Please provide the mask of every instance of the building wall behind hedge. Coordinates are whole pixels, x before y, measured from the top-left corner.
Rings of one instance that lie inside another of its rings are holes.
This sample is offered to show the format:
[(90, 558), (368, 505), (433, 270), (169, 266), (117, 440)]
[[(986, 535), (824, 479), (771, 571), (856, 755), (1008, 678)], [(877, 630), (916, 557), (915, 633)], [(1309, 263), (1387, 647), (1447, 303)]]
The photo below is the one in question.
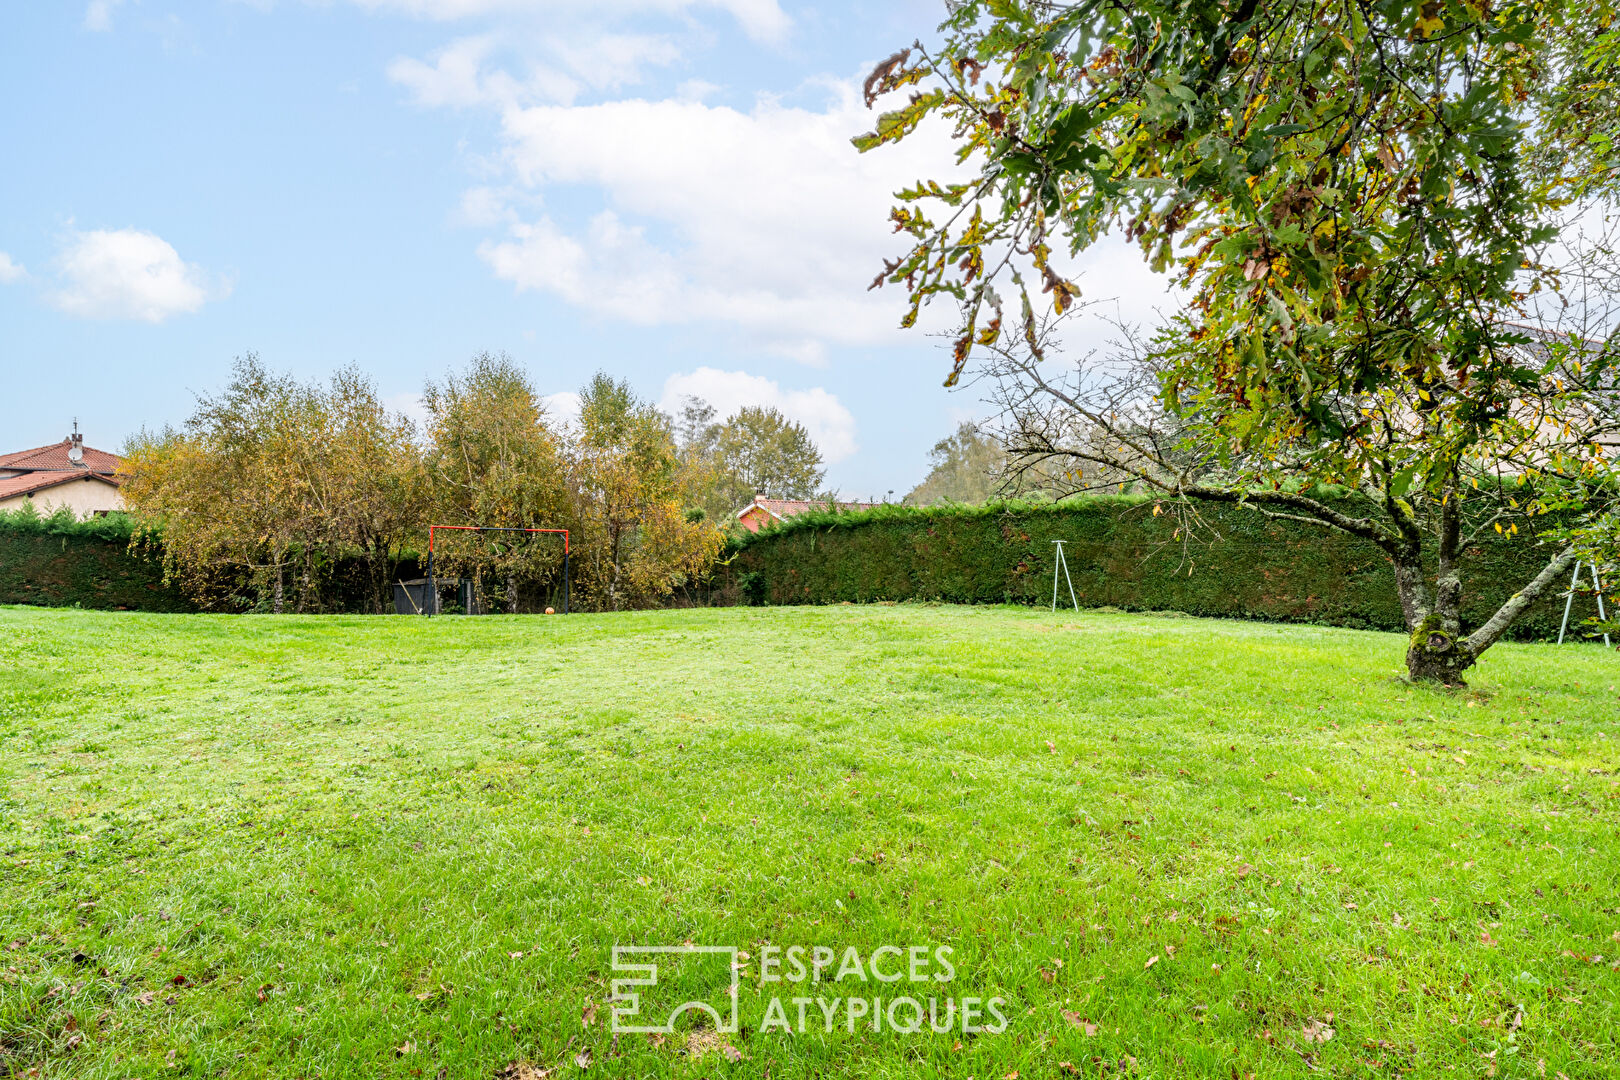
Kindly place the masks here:
[[(1074, 589), (1082, 607), (1111, 606), (1129, 610), (1170, 610), (1194, 615), (1294, 621), (1398, 631), (1403, 629), (1390, 563), (1375, 546), (1344, 534), (1270, 519), (1243, 508), (1214, 506), (1201, 509), (1209, 528), (1191, 544), (1177, 538), (1173, 520), (1151, 514), (1151, 502), (1129, 498), (1097, 498), (1058, 505), (915, 509), (888, 507), (866, 513), (809, 516), (741, 540), (726, 573), (738, 597), (755, 603), (792, 604), (917, 600), (969, 603), (1051, 604), (1054, 540), (1063, 540)], [(1492, 535), (1469, 549), (1464, 577), (1466, 622), (1475, 626), (1544, 566), (1552, 551), (1533, 540)], [(1525, 639), (1556, 638), (1567, 579), (1517, 623), (1510, 636)], [(1572, 625), (1596, 611), (1591, 597), (1576, 596)], [(1067, 586), (1060, 586), (1060, 603), (1068, 603)]]

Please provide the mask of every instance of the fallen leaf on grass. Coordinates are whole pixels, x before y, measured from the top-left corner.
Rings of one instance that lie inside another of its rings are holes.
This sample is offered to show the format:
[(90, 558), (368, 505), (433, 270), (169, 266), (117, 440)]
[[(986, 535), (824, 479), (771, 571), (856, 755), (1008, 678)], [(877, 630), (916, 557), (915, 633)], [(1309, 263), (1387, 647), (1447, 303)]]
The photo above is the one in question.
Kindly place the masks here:
[(514, 1061), (505, 1068), (496, 1072), (496, 1080), (547, 1080), (554, 1070), (547, 1068), (541, 1068), (525, 1061)]
[(1159, 962), (1160, 957), (1157, 955), (1153, 955), (1148, 958), (1144, 965), (1144, 970), (1150, 968)]
[(591, 1052), (587, 1049), (577, 1053), (574, 1057), (574, 1062), (577, 1067), (582, 1070), (588, 1069), (592, 1062)]
[(698, 1029), (689, 1033), (686, 1040), (685, 1052), (692, 1058), (698, 1058), (719, 1048), (721, 1041), (717, 1033), (709, 1029)]
[(589, 1027), (594, 1023), (597, 1015), (598, 1007), (593, 1001), (587, 999), (582, 1010), (581, 1022), (583, 1027)]
[(1334, 1037), (1335, 1029), (1324, 1021), (1312, 1019), (1305, 1022), (1303, 1029), (1304, 1036), (1307, 1041), (1317, 1043), (1326, 1043)]
[[(1072, 1025), (1084, 1031), (1086, 1037), (1095, 1037), (1099, 1026), (1082, 1017), (1077, 1013), (1070, 1010), (1063, 1010), (1062, 1016)], [(1064, 1067), (1061, 1062), (1059, 1068)]]
[(720, 1047), (721, 1052), (728, 1061), (734, 1063), (740, 1062), (743, 1058), (742, 1052), (728, 1043), (722, 1043)]
[(395, 1048), (395, 1053), (396, 1057), (402, 1057), (415, 1052), (415, 1048), (414, 1043), (408, 1041)]

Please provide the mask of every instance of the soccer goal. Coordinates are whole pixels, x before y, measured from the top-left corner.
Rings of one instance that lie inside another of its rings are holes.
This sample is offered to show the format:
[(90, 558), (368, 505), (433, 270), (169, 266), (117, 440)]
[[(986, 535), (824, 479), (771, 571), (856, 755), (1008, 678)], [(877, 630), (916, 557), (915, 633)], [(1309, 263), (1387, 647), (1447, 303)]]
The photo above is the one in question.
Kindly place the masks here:
[[(569, 530), (451, 525), (429, 525), (426, 577), (411, 583), (399, 582), (396, 588), (396, 609), (426, 615), (456, 612), (468, 615), (542, 610), (568, 613), (571, 587), (569, 568), (570, 541)], [(560, 553), (554, 543), (553, 536), (561, 539)]]

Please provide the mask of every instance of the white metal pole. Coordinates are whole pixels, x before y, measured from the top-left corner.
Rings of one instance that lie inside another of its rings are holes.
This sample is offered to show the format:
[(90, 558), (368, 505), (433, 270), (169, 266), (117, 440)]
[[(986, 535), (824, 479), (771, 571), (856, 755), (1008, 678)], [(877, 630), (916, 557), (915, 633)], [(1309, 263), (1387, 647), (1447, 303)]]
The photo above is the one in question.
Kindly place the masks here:
[(1055, 613), (1058, 590), (1058, 569), (1062, 562), (1063, 540), (1053, 541), (1055, 546), (1054, 569), (1053, 573), (1054, 579), (1051, 611)]
[(1068, 585), (1071, 596), (1071, 602), (1076, 612), (1080, 611), (1069, 572), (1063, 546), (1064, 541), (1052, 541), (1056, 547), (1054, 566), (1054, 586), (1052, 606), (1053, 613), (1055, 613), (1058, 590), (1058, 570), (1062, 570), (1064, 580)]
[(1578, 583), (1578, 579), (1581, 562), (1577, 560), (1573, 571), (1570, 589), (1566, 597), (1566, 603), (1557, 644), (1563, 643), (1571, 611), (1575, 589)]
[(1067, 565), (1066, 556), (1063, 557), (1063, 566), (1065, 579), (1071, 594), (1071, 602), (1076, 612), (1080, 611), (1072, 583), (1072, 579)]
[[(1588, 565), (1591, 570), (1600, 621), (1606, 622), (1607, 618), (1601, 590), (1600, 580), (1595, 562)], [(1610, 635), (1605, 631), (1604, 642), (1606, 647), (1611, 647)]]

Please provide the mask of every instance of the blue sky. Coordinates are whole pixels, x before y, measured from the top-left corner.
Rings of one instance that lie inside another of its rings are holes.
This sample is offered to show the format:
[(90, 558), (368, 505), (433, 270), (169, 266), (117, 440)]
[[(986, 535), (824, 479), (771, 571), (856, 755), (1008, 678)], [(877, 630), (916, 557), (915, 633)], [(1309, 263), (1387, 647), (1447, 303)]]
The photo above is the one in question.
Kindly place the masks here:
[(856, 92), (872, 62), (933, 29), (942, 9), (938, 0), (221, 0), (9, 4), (0, 20), (0, 133), (9, 163), (0, 173), (0, 451), (61, 439), (76, 416), (90, 444), (113, 450), (136, 428), (183, 421), (197, 394), (219, 388), (234, 357), (251, 350), (273, 367), (316, 378), (352, 361), (372, 375), (390, 401), (409, 410), (423, 384), (482, 350), (510, 352), (559, 409), (597, 367), (625, 377), (657, 402), (698, 392), (728, 412), (745, 403), (773, 404), (808, 424), (829, 459), (829, 483), (850, 496), (902, 494), (925, 474), (928, 446), (981, 408), (974, 395), (940, 388), (947, 358), (936, 338), (897, 331), (902, 294), (864, 291), (882, 256), (897, 251), (884, 220), (892, 189), (949, 166), (943, 132), (883, 154), (857, 156), (846, 141), (871, 123)]

